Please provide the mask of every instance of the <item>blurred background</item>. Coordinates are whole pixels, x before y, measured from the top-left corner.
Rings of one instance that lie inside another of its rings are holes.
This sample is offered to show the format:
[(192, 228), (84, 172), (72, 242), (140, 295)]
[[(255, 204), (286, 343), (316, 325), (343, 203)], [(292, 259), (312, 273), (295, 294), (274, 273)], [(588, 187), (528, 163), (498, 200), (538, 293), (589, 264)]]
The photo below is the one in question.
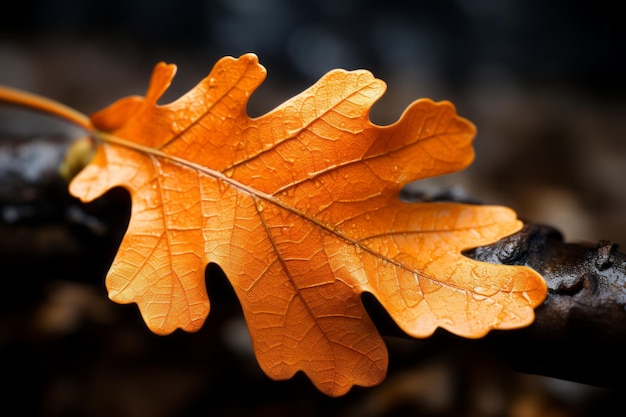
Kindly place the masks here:
[[(513, 207), (523, 219), (553, 225), (571, 242), (626, 241), (626, 139), (626, 95), (623, 18), (614, 2), (604, 1), (582, 3), (510, 0), (374, 1), (340, 0), (297, 1), (279, 0), (152, 1), (144, 0), (30, 0), (16, 2), (0, 13), (0, 83), (48, 96), (88, 114), (121, 97), (145, 92), (152, 68), (159, 60), (178, 64), (178, 74), (165, 99), (174, 99), (205, 77), (220, 56), (256, 52), (269, 77), (252, 97), (248, 113), (258, 116), (309, 86), (331, 68), (368, 69), (389, 84), (387, 94), (373, 107), (372, 118), (378, 124), (392, 124), (413, 100), (423, 97), (454, 102), (460, 114), (477, 124), (476, 161), (466, 171), (412, 184), (411, 193), (426, 198), (442, 194)], [(57, 169), (66, 149), (82, 132), (52, 119), (0, 106), (0, 289), (4, 298), (0, 310), (0, 415), (84, 416), (307, 415), (377, 416), (404, 415), (437, 416), (599, 416), (621, 399), (616, 393), (575, 383), (516, 373), (502, 364), (501, 357), (447, 347), (439, 352), (426, 342), (388, 338), (391, 364), (388, 379), (377, 388), (357, 389), (337, 400), (322, 396), (303, 378), (278, 383), (266, 379), (254, 361), (236, 300), (218, 270), (208, 272), (213, 310), (204, 328), (194, 335), (151, 336), (133, 306), (117, 306), (107, 300), (103, 280), (128, 219), (128, 196), (118, 189), (97, 202), (85, 206), (70, 198)]]

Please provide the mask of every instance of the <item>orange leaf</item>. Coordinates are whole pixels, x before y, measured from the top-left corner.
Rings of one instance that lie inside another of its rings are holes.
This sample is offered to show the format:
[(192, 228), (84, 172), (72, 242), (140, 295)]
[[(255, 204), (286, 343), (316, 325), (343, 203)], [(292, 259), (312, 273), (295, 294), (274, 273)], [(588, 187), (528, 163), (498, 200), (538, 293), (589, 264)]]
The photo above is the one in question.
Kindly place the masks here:
[(491, 329), (509, 329), (528, 325), (534, 318), (533, 308), (545, 298), (546, 287), (541, 277), (528, 267), (485, 264), (462, 256), (463, 250), (493, 242), (520, 229), (521, 223), (509, 208), (442, 203), (406, 203), (397, 199), (401, 187), (410, 181), (463, 169), (474, 159), (471, 143), (476, 132), (472, 124), (457, 115), (450, 102), (435, 103), (426, 99), (415, 101), (396, 124), (380, 127), (369, 122), (369, 109), (385, 90), (385, 84), (366, 71), (333, 70), (307, 90), (259, 118), (251, 118), (245, 113), (248, 98), (266, 77), (254, 54), (221, 59), (207, 78), (175, 102), (163, 106), (156, 104), (174, 77), (175, 65), (158, 64), (145, 97), (128, 97), (91, 116), (100, 141), (93, 161), (71, 182), (71, 193), (89, 202), (116, 185), (129, 189), (133, 201), (129, 227), (106, 280), (110, 298), (121, 303), (137, 303), (149, 328), (162, 335), (178, 329), (198, 331), (210, 311), (204, 280), (205, 266), (211, 261), (221, 266), (239, 297), (259, 364), (272, 379), (287, 379), (303, 370), (320, 390), (330, 395), (343, 395), (353, 385), (371, 386), (383, 380), (388, 361), (385, 345), (362, 305), (360, 296), (364, 291), (374, 295), (403, 330), (414, 337), (428, 337), (438, 326), (465, 337), (481, 337)]

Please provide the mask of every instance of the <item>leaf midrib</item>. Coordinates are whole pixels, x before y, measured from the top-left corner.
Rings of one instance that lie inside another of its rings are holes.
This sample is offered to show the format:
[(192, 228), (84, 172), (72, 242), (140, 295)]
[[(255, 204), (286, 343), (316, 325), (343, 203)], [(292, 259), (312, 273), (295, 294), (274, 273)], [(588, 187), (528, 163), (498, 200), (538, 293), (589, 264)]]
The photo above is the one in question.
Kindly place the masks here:
[(406, 271), (410, 273), (419, 275), (421, 280), (423, 278), (455, 290), (466, 292), (471, 290), (456, 285), (452, 285), (448, 282), (443, 282), (423, 273), (407, 266), (394, 259), (389, 258), (362, 244), (363, 239), (359, 240), (354, 239), (335, 229), (299, 211), (276, 198), (272, 195), (256, 189), (238, 181), (220, 172), (184, 159), (177, 156), (165, 153), (160, 150), (144, 146), (136, 143), (116, 136), (106, 132), (95, 131), (93, 135), (100, 139), (104, 142), (124, 147), (146, 155), (162, 158), (204, 174), (217, 180), (222, 181), (236, 189), (274, 205), (312, 223), (316, 226), (373, 256)]

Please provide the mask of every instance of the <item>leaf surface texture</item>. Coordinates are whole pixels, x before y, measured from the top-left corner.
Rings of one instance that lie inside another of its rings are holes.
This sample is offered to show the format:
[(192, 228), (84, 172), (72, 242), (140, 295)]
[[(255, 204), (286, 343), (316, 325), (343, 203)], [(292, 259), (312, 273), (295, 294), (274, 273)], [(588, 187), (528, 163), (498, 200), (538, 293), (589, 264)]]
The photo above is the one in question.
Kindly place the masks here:
[(332, 396), (346, 393), (352, 385), (372, 386), (383, 380), (387, 366), (387, 352), (382, 339), (361, 303), (361, 293), (372, 293), (406, 334), (426, 338), (439, 326), (464, 337), (481, 337), (492, 329), (510, 329), (528, 325), (534, 318), (533, 308), (543, 301), (547, 288), (539, 275), (527, 267), (484, 264), (461, 255), (462, 250), (492, 243), (522, 228), (512, 209), (451, 203), (406, 203), (397, 196), (407, 182), (464, 169), (473, 160), (474, 125), (456, 114), (453, 104), (422, 99), (411, 104), (396, 123), (378, 127), (369, 120), (370, 108), (383, 93), (386, 85), (366, 71), (333, 70), (308, 89), (260, 117), (250, 118), (245, 111), (249, 97), (265, 78), (265, 70), (253, 54), (222, 58), (207, 77), (176, 101), (163, 105), (157, 103), (174, 77), (175, 65), (157, 64), (145, 97), (125, 97), (91, 117), (99, 142), (94, 159), (70, 184), (71, 193), (88, 202), (119, 185), (129, 190), (133, 202), (130, 224), (106, 280), (110, 298), (119, 303), (136, 303), (149, 328), (161, 335), (177, 330), (196, 331), (202, 326), (210, 310), (203, 270), (212, 261), (223, 269), (240, 301), (260, 367), (273, 379), (286, 379), (303, 370), (320, 390)]

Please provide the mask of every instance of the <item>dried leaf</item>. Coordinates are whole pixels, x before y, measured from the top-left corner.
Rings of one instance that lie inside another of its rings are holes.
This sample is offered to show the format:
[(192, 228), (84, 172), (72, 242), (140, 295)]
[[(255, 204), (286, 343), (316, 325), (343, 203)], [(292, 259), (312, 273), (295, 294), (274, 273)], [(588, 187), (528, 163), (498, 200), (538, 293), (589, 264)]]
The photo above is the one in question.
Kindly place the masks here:
[(542, 302), (546, 293), (545, 283), (537, 273), (527, 267), (495, 265), (472, 260), (460, 254), (463, 250), (493, 242), (522, 228), (513, 211), (507, 208), (446, 203), (408, 203), (398, 200), (399, 189), (410, 181), (463, 169), (473, 160), (474, 125), (457, 115), (452, 104), (424, 99), (412, 103), (396, 124), (381, 127), (369, 122), (369, 109), (385, 90), (385, 84), (366, 71), (332, 70), (307, 90), (259, 118), (250, 118), (246, 112), (247, 99), (265, 78), (265, 71), (253, 54), (220, 59), (209, 76), (175, 102), (164, 105), (156, 104), (174, 77), (175, 65), (157, 64), (146, 97), (126, 97), (90, 117), (100, 141), (93, 161), (71, 182), (71, 193), (89, 202), (116, 185), (128, 188), (132, 198), (132, 212), (129, 226), (106, 280), (110, 298), (119, 303), (137, 303), (149, 328), (162, 335), (179, 328), (194, 332), (202, 326), (210, 307), (204, 280), (205, 266), (212, 261), (222, 267), (240, 301), (260, 366), (273, 379), (287, 379), (303, 370), (320, 390), (330, 395), (343, 395), (354, 385), (371, 386), (383, 380), (387, 366), (386, 347), (359, 299), (364, 291), (373, 294), (405, 332), (416, 337), (427, 337), (439, 326), (464, 337), (481, 337), (491, 329), (509, 329), (528, 325), (534, 318), (533, 308)]

